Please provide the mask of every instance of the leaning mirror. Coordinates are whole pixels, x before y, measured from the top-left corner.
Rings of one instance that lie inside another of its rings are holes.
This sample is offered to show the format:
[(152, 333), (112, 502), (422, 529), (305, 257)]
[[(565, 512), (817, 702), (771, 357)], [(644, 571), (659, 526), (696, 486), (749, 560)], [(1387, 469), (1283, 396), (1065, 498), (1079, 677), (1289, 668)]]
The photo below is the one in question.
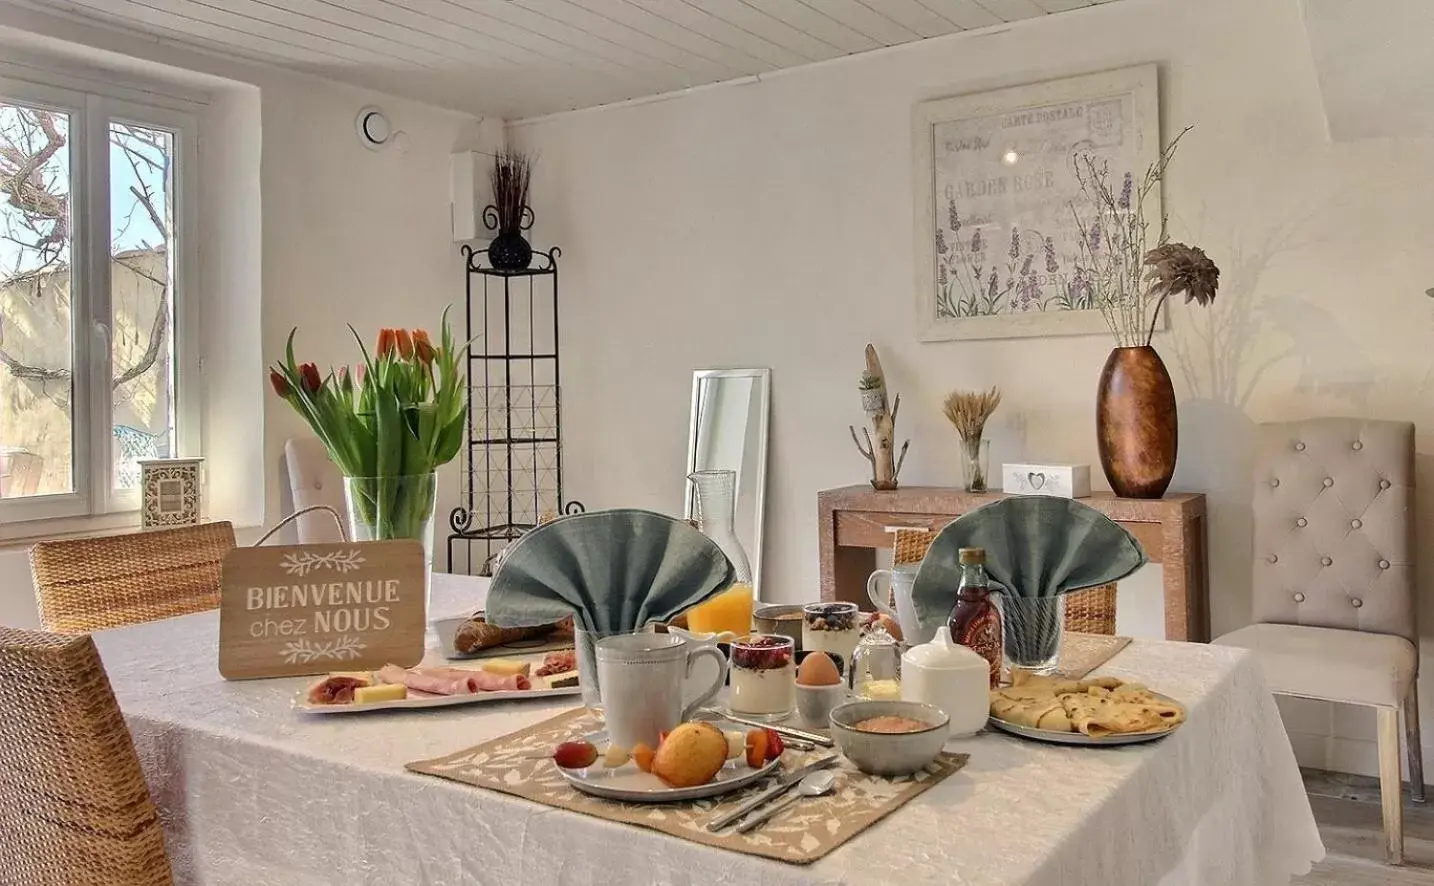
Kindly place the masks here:
[(755, 599), (761, 599), (762, 550), (765, 477), (767, 456), (770, 370), (765, 368), (697, 370), (693, 379), (685, 517), (701, 520), (703, 529), (716, 540), (741, 571), (740, 555), (729, 549), (722, 536), (734, 537), (749, 565)]

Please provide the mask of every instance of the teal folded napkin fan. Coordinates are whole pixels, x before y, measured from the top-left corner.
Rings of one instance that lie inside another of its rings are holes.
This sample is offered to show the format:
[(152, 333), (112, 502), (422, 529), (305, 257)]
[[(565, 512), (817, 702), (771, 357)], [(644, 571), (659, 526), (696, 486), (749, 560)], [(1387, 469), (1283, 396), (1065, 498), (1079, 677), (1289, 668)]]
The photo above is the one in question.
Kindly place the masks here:
[(1018, 598), (1045, 598), (1114, 582), (1127, 577), (1148, 562), (1145, 552), (1134, 536), (1100, 512), (1076, 500), (1046, 496), (1022, 496), (1002, 499), (966, 514), (945, 527), (932, 542), (914, 581), (911, 598), (922, 628), (945, 624), (954, 606), (961, 573), (958, 550), (971, 546), (985, 549), (986, 570), (995, 592)]
[(573, 615), (577, 628), (593, 632), (633, 631), (655, 622), (666, 622), (726, 588), (735, 580), (735, 569), (716, 544), (685, 521), (649, 511), (634, 509), (613, 509), (564, 517), (531, 530), (511, 548), (491, 581), (484, 612), (488, 622), (501, 627), (522, 627), (549, 624)]

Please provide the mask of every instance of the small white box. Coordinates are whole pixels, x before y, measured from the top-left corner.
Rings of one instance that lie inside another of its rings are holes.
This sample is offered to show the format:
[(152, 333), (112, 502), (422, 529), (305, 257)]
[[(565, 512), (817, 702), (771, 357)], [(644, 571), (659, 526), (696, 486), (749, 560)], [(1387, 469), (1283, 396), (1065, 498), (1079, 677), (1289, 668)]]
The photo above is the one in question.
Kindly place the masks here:
[(1090, 496), (1090, 466), (1085, 464), (1077, 465), (1043, 464), (1002, 464), (1003, 491), (1008, 494), (1025, 495), (1043, 495), (1070, 498), (1084, 498)]

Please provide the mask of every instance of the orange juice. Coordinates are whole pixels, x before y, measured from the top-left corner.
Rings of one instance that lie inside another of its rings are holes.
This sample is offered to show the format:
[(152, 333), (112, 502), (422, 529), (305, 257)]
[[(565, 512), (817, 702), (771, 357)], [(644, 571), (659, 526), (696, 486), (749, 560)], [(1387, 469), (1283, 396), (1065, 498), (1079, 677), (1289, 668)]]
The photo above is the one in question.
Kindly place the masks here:
[(750, 583), (736, 582), (724, 591), (687, 611), (688, 629), (695, 633), (718, 633), (729, 632), (744, 637), (750, 633), (753, 604), (753, 589)]

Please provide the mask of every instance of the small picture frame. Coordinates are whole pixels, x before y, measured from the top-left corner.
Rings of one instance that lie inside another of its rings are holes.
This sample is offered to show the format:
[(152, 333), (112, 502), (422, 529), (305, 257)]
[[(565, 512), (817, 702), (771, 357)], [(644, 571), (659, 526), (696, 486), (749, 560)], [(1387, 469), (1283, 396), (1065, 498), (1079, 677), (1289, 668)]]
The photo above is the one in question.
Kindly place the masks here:
[(141, 529), (149, 529), (199, 524), (202, 519), (202, 458), (167, 458), (163, 459), (143, 459), (138, 462), (141, 469)]

